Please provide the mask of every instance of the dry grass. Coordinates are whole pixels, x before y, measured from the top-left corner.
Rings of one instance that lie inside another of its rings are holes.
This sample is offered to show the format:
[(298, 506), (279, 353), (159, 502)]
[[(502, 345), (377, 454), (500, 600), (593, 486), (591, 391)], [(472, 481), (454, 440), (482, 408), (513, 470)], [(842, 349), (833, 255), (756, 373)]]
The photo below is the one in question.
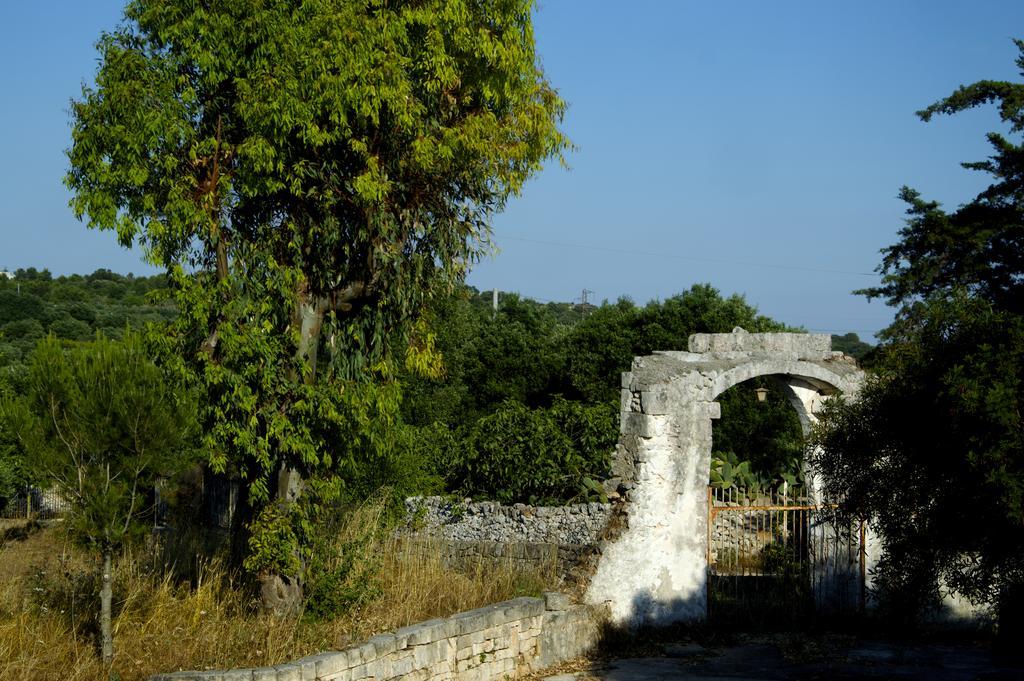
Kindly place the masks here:
[(370, 596), (331, 622), (312, 622), (278, 618), (258, 612), (254, 599), (236, 584), (231, 574), (215, 561), (190, 567), (188, 583), (162, 565), (154, 567), (153, 553), (122, 556), (115, 569), (115, 660), (110, 675), (95, 654), (95, 563), (65, 542), (57, 529), (39, 528), (25, 536), (7, 537), (0, 549), (0, 680), (39, 681), (61, 678), (71, 681), (141, 680), (154, 673), (185, 669), (201, 669), (269, 665), (327, 649), (336, 649), (376, 633), (525, 594), (536, 593), (553, 584), (554, 564), (527, 573), (511, 565), (480, 564), (460, 573), (445, 568), (437, 551), (425, 550), (380, 531), (380, 509), (368, 506), (351, 514), (340, 530), (338, 546), (360, 548), (353, 560), (371, 569), (354, 572)]

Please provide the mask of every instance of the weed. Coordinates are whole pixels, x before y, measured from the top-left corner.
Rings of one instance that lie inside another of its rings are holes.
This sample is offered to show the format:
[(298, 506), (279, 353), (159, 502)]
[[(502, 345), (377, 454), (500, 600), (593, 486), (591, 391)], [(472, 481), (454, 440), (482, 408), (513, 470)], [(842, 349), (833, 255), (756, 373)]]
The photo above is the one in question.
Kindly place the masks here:
[(104, 669), (95, 648), (95, 562), (70, 546), (55, 527), (32, 532), (23, 539), (8, 539), (0, 548), (0, 681), (47, 681), (58, 678), (74, 681), (106, 681), (115, 673), (123, 681), (141, 681), (152, 674), (183, 669), (210, 669), (272, 665), (327, 649), (338, 649), (381, 632), (522, 595), (535, 595), (555, 585), (554, 566), (525, 571), (511, 562), (477, 561), (454, 571), (443, 559), (445, 548), (439, 543), (409, 542), (384, 529), (380, 510), (370, 506), (350, 511), (340, 523), (334, 541), (339, 553), (330, 579), (347, 595), (331, 616), (324, 605), (322, 618), (282, 619), (261, 612), (243, 578), (215, 558), (184, 554), (193, 543), (165, 540), (142, 551), (123, 553), (116, 562), (114, 623), (115, 655), (112, 670)]

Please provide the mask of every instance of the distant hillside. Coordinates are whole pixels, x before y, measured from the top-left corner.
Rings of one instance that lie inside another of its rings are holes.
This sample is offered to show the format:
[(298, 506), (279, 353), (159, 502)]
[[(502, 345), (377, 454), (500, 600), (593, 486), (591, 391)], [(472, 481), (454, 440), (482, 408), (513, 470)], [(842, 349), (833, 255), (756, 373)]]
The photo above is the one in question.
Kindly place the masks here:
[(858, 362), (862, 361), (868, 353), (877, 347), (861, 340), (856, 333), (848, 333), (843, 335), (832, 335), (832, 348), (837, 351), (841, 351), (858, 360)]
[(53, 277), (48, 270), (29, 268), (15, 270), (10, 277), (0, 275), (0, 371), (9, 374), (21, 364), (39, 339), (51, 332), (62, 339), (81, 340), (91, 338), (98, 330), (111, 337), (120, 337), (127, 326), (141, 327), (148, 321), (168, 320), (176, 314), (172, 303), (151, 301), (152, 292), (166, 287), (163, 275), (148, 277), (124, 276), (101, 268), (91, 274)]

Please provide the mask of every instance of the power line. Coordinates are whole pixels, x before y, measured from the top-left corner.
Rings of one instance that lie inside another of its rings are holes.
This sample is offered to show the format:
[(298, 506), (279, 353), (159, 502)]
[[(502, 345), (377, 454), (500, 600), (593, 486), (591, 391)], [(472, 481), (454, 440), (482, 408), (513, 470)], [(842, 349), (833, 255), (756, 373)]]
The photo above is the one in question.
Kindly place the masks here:
[(685, 256), (668, 253), (660, 253), (605, 247), (586, 244), (578, 244), (531, 239), (521, 237), (503, 236), (502, 239), (566, 248), (577, 248), (619, 254), (658, 257), (680, 260), (772, 269), (860, 276), (878, 277), (878, 273), (872, 273), (789, 265), (739, 261), (725, 259)]

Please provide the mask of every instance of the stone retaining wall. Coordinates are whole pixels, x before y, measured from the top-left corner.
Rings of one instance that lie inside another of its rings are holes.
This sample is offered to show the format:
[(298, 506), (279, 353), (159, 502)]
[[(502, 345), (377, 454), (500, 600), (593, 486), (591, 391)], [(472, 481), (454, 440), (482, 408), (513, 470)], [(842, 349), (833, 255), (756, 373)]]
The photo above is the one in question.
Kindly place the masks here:
[(575, 592), (583, 589), (593, 572), (614, 507), (610, 504), (588, 503), (554, 507), (536, 507), (523, 504), (505, 505), (494, 502), (455, 501), (438, 497), (414, 497), (406, 500), (406, 522), (404, 532), (414, 540), (423, 540), (424, 546), (433, 553), (439, 552), (445, 563), (456, 569), (467, 569), (480, 562), (511, 564), (546, 571), (552, 568), (561, 579), (563, 587)]
[(380, 681), (404, 679), (410, 681), (487, 681), (511, 678), (536, 671), (582, 655), (598, 643), (601, 619), (590, 606), (572, 605), (565, 594), (549, 593), (542, 598), (518, 598), (445, 618), (432, 620), (373, 637), (367, 642), (340, 651), (323, 653), (273, 667), (219, 671), (186, 671), (152, 676), (149, 681)]
[(553, 507), (536, 507), (523, 504), (503, 505), (496, 502), (453, 501), (439, 497), (414, 497), (406, 500), (407, 524), (420, 535), (440, 537), (456, 541), (496, 542), (501, 543), (537, 543), (579, 546), (596, 544), (613, 511), (611, 504), (587, 503)]

